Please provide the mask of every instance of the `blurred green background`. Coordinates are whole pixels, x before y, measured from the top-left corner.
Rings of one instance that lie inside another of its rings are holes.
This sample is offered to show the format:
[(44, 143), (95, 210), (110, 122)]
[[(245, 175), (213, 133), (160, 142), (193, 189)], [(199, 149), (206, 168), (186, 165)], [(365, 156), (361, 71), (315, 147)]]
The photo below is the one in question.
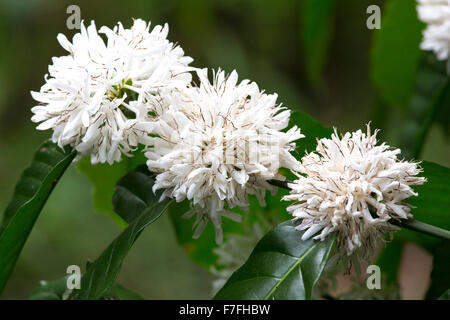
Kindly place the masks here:
[[(180, 44), (188, 55), (194, 58), (193, 66), (237, 70), (241, 79), (247, 78), (255, 81), (269, 93), (277, 92), (283, 105), (305, 111), (327, 126), (336, 126), (340, 131), (356, 130), (372, 119), (375, 125), (383, 128), (382, 137), (392, 145), (398, 145), (404, 110), (390, 109), (377, 116), (374, 110), (377, 103), (376, 95), (369, 77), (370, 49), (375, 31), (366, 29), (366, 8), (371, 4), (384, 5), (384, 1), (376, 0), (317, 0), (323, 6), (330, 6), (323, 33), (304, 33), (310, 17), (304, 15), (306, 1), (284, 0), (213, 1), (200, 0), (178, 1), (173, 0), (155, 1), (83, 1), (1, 0), (0, 5), (0, 147), (0, 209), (5, 208), (12, 194), (15, 183), (40, 143), (50, 136), (50, 132), (38, 132), (30, 119), (30, 109), (34, 104), (29, 92), (39, 90), (52, 57), (66, 54), (55, 39), (60, 32), (71, 38), (76, 31), (66, 29), (67, 7), (72, 4), (80, 5), (82, 19), (88, 23), (94, 19), (97, 26), (106, 25), (111, 27), (119, 20), (128, 28), (134, 18), (151, 19), (153, 25), (167, 22), (170, 27), (169, 39)], [(72, 166), (59, 184), (41, 213), (2, 297), (3, 299), (26, 298), (41, 279), (51, 280), (63, 276), (68, 265), (76, 264), (84, 267), (87, 259), (95, 259), (120, 230), (108, 216), (92, 211), (91, 188), (89, 180)], [(144, 232), (127, 258), (117, 281), (151, 299), (205, 299), (210, 297), (212, 276), (205, 270), (189, 261), (182, 248), (178, 246), (168, 216), (164, 216)], [(431, 129), (422, 158), (450, 166), (450, 148), (440, 127), (436, 126)], [(319, 39), (317, 52), (306, 45), (308, 41)]]

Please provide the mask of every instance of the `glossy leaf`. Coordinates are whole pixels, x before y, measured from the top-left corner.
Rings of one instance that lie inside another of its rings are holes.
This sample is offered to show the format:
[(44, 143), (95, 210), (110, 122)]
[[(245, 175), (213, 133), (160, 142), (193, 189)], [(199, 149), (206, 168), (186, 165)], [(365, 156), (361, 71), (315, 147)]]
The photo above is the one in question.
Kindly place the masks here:
[(225, 285), (217, 294), (214, 299), (256, 299), (260, 300), (311, 299), (314, 286), (320, 277), (326, 264), (334, 242), (334, 236), (330, 237), (324, 241), (316, 241), (312, 240), (302, 241), (301, 237), (304, 232), (294, 229), (299, 222), (288, 221), (280, 224), (262, 238), (253, 251), (246, 263), (232, 275)]
[[(418, 193), (418, 197), (411, 197), (407, 202), (415, 207), (411, 211), (415, 219), (425, 223), (449, 230), (450, 226), (449, 212), (445, 209), (450, 207), (450, 198), (446, 195), (450, 194), (450, 168), (445, 167), (428, 161), (423, 161), (421, 165), (424, 171), (421, 175), (426, 177), (428, 181), (424, 184), (416, 187)], [(403, 229), (402, 231), (396, 233), (395, 236), (397, 238), (415, 242), (422, 245), (432, 252), (443, 240), (413, 231)]]
[[(122, 208), (128, 208), (129, 212), (122, 217), (130, 221), (129, 225), (89, 267), (83, 276), (81, 282), (81, 289), (77, 290), (77, 299), (98, 299), (103, 296), (108, 289), (112, 286), (120, 270), (122, 264), (129, 251), (138, 237), (145, 228), (159, 218), (169, 205), (170, 199), (158, 202), (160, 192), (155, 196), (152, 195), (152, 186), (154, 182), (145, 166), (141, 166), (121, 179), (114, 195), (114, 208), (120, 208), (118, 214), (123, 214)], [(128, 189), (129, 186), (134, 184), (134, 188)], [(146, 190), (145, 194), (139, 192)], [(136, 217), (133, 221), (131, 217)]]
[(381, 25), (381, 29), (374, 31), (374, 38), (371, 57), (372, 62), (371, 75), (372, 81), (384, 102), (393, 107), (406, 108), (413, 89), (415, 76), (420, 57), (422, 52), (419, 46), (422, 37), (421, 32), (423, 28), (423, 24), (418, 20), (416, 9), (416, 2), (409, 0), (389, 0), (382, 10)]
[(2, 291), (13, 269), (23, 247), (43, 207), (55, 186), (76, 155), (76, 152), (68, 150), (63, 151), (58, 146), (51, 142), (45, 142), (35, 154), (32, 162), (29, 167), (25, 169), (16, 186), (14, 192), (13, 197), (5, 211), (2, 224), (0, 238), (0, 292)]
[(152, 173), (150, 173), (145, 165), (141, 165), (121, 178), (115, 187), (115, 191), (112, 198), (112, 202), (115, 213), (119, 215), (128, 224), (133, 222), (137, 218), (151, 205), (158, 203), (162, 193), (162, 190), (153, 193), (152, 189), (154, 182), (153, 178), (151, 177)]
[(101, 299), (118, 300), (144, 300), (144, 297), (138, 293), (125, 287), (120, 284), (116, 283), (114, 283), (104, 294)]

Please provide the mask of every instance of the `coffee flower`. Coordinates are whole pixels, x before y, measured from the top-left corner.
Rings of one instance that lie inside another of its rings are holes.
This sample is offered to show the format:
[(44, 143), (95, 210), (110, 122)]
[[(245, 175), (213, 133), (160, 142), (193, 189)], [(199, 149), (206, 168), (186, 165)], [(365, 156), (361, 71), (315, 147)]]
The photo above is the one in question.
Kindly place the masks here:
[(193, 59), (184, 56), (183, 50), (167, 40), (168, 26), (156, 26), (150, 32), (150, 25), (139, 19), (134, 21), (132, 29), (125, 29), (120, 22), (112, 30), (104, 26), (97, 31), (94, 21), (87, 29), (82, 23), (80, 33), (75, 34), (72, 43), (62, 34), (57, 35), (58, 42), (70, 54), (59, 57), (54, 57), (45, 78), (46, 82), (38, 92), (32, 92), (32, 97), (41, 104), (32, 108), (34, 122), (41, 122), (37, 128), (40, 130), (53, 129), (52, 140), (62, 147), (69, 144), (83, 155), (91, 154), (91, 163), (120, 161), (122, 154), (129, 154), (138, 144), (141, 138), (145, 140), (148, 133), (151, 129), (146, 105), (156, 99), (162, 91), (186, 85), (191, 81), (188, 65)]
[(330, 139), (324, 138), (318, 141), (316, 151), (306, 155), (302, 159), (301, 169), (297, 180), (288, 186), (292, 189), (291, 194), (282, 199), (297, 202), (286, 209), (297, 219), (303, 219), (297, 229), (306, 230), (301, 239), (311, 238), (323, 240), (332, 233), (336, 233), (339, 246), (348, 255), (355, 253), (361, 258), (369, 258), (375, 247), (384, 237), (385, 233), (392, 233), (396, 228), (389, 222), (411, 218), (410, 206), (404, 202), (407, 198), (418, 195), (411, 187), (425, 183), (425, 178), (415, 176), (422, 171), (417, 163), (398, 160), (400, 149), (392, 149), (384, 143), (377, 145), (376, 131), (372, 134), (368, 124), (367, 134), (359, 130), (339, 137), (336, 130)]
[(433, 50), (439, 60), (448, 60), (450, 47), (450, 0), (418, 0), (418, 7), (417, 5), (419, 19), (423, 21), (427, 26), (423, 33), (423, 39), (420, 47), (424, 50)]
[(213, 84), (208, 79), (206, 69), (197, 71), (200, 82), (200, 87), (188, 87), (166, 99), (167, 105), (155, 106), (154, 112), (156, 124), (152, 146), (146, 154), (148, 158), (147, 164), (150, 170), (157, 173), (154, 189), (165, 189), (162, 197), (172, 197), (178, 201), (186, 199), (192, 200), (192, 210), (185, 215), (189, 217), (197, 213), (194, 237), (199, 237), (208, 221), (212, 221), (216, 231), (216, 240), (219, 244), (222, 240), (222, 215), (238, 221), (241, 216), (226, 209), (237, 206), (244, 209), (248, 207), (248, 195), (255, 194), (263, 204), (266, 190), (274, 188), (266, 181), (272, 179), (284, 179), (276, 173), (282, 167), (290, 169), (298, 168), (298, 162), (290, 153), (295, 147), (294, 141), (302, 137), (299, 129), (295, 127), (283, 132), (288, 125), (290, 112), (276, 103), (277, 95), (262, 93), (256, 84), (247, 80), (238, 83), (238, 74), (234, 71), (228, 76), (220, 70), (214, 75)]

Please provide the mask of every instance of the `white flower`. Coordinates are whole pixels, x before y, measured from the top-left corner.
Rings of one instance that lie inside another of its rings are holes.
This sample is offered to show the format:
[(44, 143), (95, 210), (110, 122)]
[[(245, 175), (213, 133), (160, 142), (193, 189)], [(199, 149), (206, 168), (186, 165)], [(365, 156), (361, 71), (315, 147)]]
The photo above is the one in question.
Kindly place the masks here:
[(290, 195), (285, 196), (283, 200), (291, 200), (297, 202), (286, 209), (296, 218), (303, 222), (297, 227), (301, 230), (306, 230), (301, 239), (313, 238), (323, 240), (331, 233), (336, 232), (339, 247), (349, 255), (355, 253), (362, 258), (369, 258), (375, 247), (383, 238), (386, 232), (390, 233), (397, 229), (388, 221), (412, 218), (410, 207), (403, 201), (417, 194), (410, 186), (423, 184), (427, 179), (415, 176), (422, 171), (417, 163), (398, 160), (399, 149), (392, 149), (384, 143), (377, 145), (376, 135), (377, 129), (372, 135), (368, 124), (366, 134), (359, 130), (352, 133), (347, 133), (339, 138), (336, 130), (330, 139), (324, 138), (319, 141), (315, 152), (308, 154), (302, 158), (301, 170), (297, 181), (288, 185), (292, 190)]
[(428, 25), (427, 26), (423, 33), (423, 39), (420, 47), (424, 50), (433, 50), (439, 60), (446, 60), (449, 58), (450, 42), (450, 0), (418, 0), (418, 7), (417, 5), (419, 19)]
[(197, 227), (193, 237), (198, 238), (209, 220), (215, 225), (217, 243), (222, 241), (221, 217), (225, 216), (238, 221), (241, 216), (225, 209), (225, 203), (230, 208), (237, 206), (244, 209), (248, 207), (248, 195), (255, 194), (262, 203), (267, 189), (275, 190), (266, 180), (284, 178), (276, 174), (280, 167), (291, 169), (298, 167), (298, 162), (289, 152), (295, 148), (293, 141), (303, 137), (296, 126), (285, 132), (281, 131), (288, 126), (290, 111), (276, 104), (277, 94), (270, 95), (261, 92), (256, 84), (245, 80), (238, 84), (238, 75), (234, 70), (227, 78), (224, 72), (219, 70), (211, 84), (207, 77), (207, 69), (197, 71), (201, 87), (188, 87), (166, 99), (169, 105), (155, 106), (156, 126), (154, 132), (158, 137), (154, 138), (153, 145), (146, 154), (148, 159), (147, 164), (150, 170), (157, 173), (154, 189), (165, 189), (163, 196), (174, 197), (178, 202), (186, 199), (193, 200), (193, 210), (187, 213), (186, 218), (198, 213), (194, 226)]
[[(45, 76), (46, 83), (41, 87), (40, 92), (32, 92), (32, 97), (41, 104), (32, 108), (34, 122), (43, 122), (36, 128), (40, 130), (53, 129), (52, 140), (60, 146), (71, 145), (83, 155), (91, 154), (91, 161), (95, 163), (120, 161), (122, 153), (127, 154), (137, 146), (141, 138), (145, 139), (151, 129), (146, 105), (156, 98), (161, 91), (170, 90), (179, 86), (186, 86), (191, 80), (188, 65), (193, 59), (184, 56), (183, 50), (167, 40), (168, 26), (155, 26), (151, 32), (149, 23), (139, 19), (134, 21), (132, 29), (124, 29), (120, 22), (112, 30), (104, 26), (97, 31), (94, 21), (87, 29), (82, 23), (80, 33), (75, 34), (72, 43), (62, 34), (57, 35), (58, 42), (70, 55), (52, 58), (53, 64), (49, 66), (49, 75)], [(102, 34), (107, 41), (103, 41)]]

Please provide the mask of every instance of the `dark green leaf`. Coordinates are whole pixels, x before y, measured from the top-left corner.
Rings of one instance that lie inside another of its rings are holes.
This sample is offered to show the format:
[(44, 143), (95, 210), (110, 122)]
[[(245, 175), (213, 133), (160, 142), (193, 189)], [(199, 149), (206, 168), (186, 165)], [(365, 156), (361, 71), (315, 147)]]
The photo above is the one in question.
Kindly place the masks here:
[(301, 133), (305, 135), (305, 138), (299, 139), (297, 142), (297, 150), (298, 154), (293, 154), (299, 159), (307, 152), (311, 152), (315, 150), (317, 145), (317, 139), (325, 138), (330, 138), (333, 131), (331, 128), (326, 128), (322, 126), (319, 122), (309, 115), (303, 112), (299, 111), (293, 111), (290, 119), (289, 128), (295, 125), (301, 128)]
[(68, 150), (64, 151), (52, 142), (45, 142), (36, 153), (31, 164), (23, 173), (15, 188), (12, 199), (5, 211), (2, 224), (0, 238), (0, 292), (2, 291), (11, 273), (32, 228), (41, 210), (56, 184), (76, 155), (76, 152)]
[[(418, 197), (411, 197), (408, 201), (411, 205), (416, 206), (411, 211), (416, 220), (448, 230), (450, 229), (450, 222), (448, 210), (450, 206), (450, 199), (447, 194), (450, 194), (450, 168), (445, 167), (428, 161), (423, 161), (421, 164), (424, 170), (422, 175), (426, 177), (428, 181), (424, 184), (416, 187), (418, 193)], [(432, 252), (435, 247), (441, 243), (440, 239), (409, 230), (403, 230), (395, 234), (396, 237), (411, 240), (423, 245)]]
[(246, 263), (234, 273), (215, 297), (215, 299), (273, 299), (277, 300), (284, 299), (311, 299), (313, 289), (325, 266), (334, 242), (334, 235), (323, 241), (316, 241), (312, 240), (302, 241), (301, 237), (304, 232), (294, 229), (299, 222), (288, 221), (280, 224), (262, 238), (253, 251)]
[[(108, 289), (112, 286), (120, 270), (122, 264), (126, 256), (134, 243), (142, 231), (149, 225), (160, 217), (170, 203), (170, 199), (158, 202), (160, 192), (155, 196), (149, 195), (152, 191), (152, 186), (154, 182), (146, 168), (143, 165), (127, 175), (119, 181), (118, 186), (114, 195), (114, 208), (120, 208), (118, 214), (123, 214), (123, 209), (128, 207), (129, 213), (123, 216), (128, 220), (132, 217), (136, 217), (128, 226), (90, 266), (82, 278), (81, 283), (81, 289), (77, 293), (77, 299), (98, 299), (103, 296)], [(140, 192), (146, 188), (149, 194), (134, 193), (134, 191)], [(127, 186), (135, 184), (135, 188), (132, 190), (127, 189)]]
[(131, 290), (117, 283), (114, 283), (104, 294), (102, 297), (104, 299), (125, 300), (144, 300), (144, 297), (138, 293)]
[(450, 222), (449, 215), (446, 208), (450, 207), (450, 198), (446, 195), (450, 194), (450, 168), (445, 167), (428, 161), (424, 161), (420, 164), (424, 171), (421, 175), (426, 177), (428, 181), (422, 185), (415, 188), (418, 193), (418, 197), (411, 197), (408, 202), (412, 205), (417, 207), (412, 209), (415, 219), (446, 229), (450, 229)]
[(112, 198), (113, 207), (116, 214), (117, 214), (125, 221), (129, 224), (133, 222), (144, 211), (151, 205), (157, 203), (161, 197), (162, 191), (158, 191), (153, 194), (152, 188), (154, 183), (153, 179), (149, 177), (151, 174), (145, 165), (141, 165), (134, 170), (125, 175), (116, 185), (114, 194)]
[(116, 185), (120, 178), (137, 167), (136, 166), (145, 162), (145, 157), (141, 149), (138, 149), (131, 158), (123, 157), (122, 161), (112, 165), (106, 164), (108, 163), (92, 165), (89, 158), (83, 158), (77, 165), (78, 170), (83, 173), (86, 174), (91, 181), (93, 186), (93, 201), (94, 209), (98, 212), (104, 213), (111, 217), (121, 228), (126, 228), (127, 223), (116, 214), (113, 209), (112, 200)]
[(371, 77), (374, 84), (382, 99), (390, 106), (402, 108), (406, 107), (413, 89), (415, 76), (421, 53), (419, 46), (422, 37), (421, 32), (423, 28), (423, 24), (418, 20), (416, 9), (416, 2), (409, 0), (389, 0), (383, 10), (382, 21), (380, 30), (374, 30), (374, 39), (371, 58), (372, 62)]
[(304, 57), (304, 65), (306, 69), (307, 75), (312, 84), (316, 86), (320, 85), (321, 81), (321, 72), (326, 59), (327, 50), (330, 43), (333, 20), (333, 13), (335, 5), (335, 0), (324, 0), (320, 1), (312, 0), (305, 0), (301, 2), (300, 15), (300, 30), (302, 50)]

